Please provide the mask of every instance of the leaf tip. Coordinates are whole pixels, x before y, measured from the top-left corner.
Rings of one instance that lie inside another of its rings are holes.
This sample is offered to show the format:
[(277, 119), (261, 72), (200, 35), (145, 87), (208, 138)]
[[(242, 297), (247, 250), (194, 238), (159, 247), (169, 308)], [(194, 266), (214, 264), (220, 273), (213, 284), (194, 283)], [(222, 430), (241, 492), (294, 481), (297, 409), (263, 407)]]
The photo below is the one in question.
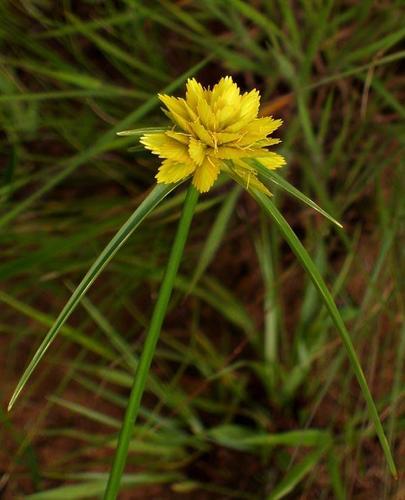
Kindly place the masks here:
[(10, 412), (12, 409), (14, 405), (15, 401), (17, 397), (16, 393), (14, 393), (11, 398), (9, 402), (7, 407), (7, 411)]
[(23, 388), (23, 386), (20, 382), (15, 389), (10, 399), (7, 407), (7, 411), (10, 412), (14, 406), (14, 405), (20, 394)]

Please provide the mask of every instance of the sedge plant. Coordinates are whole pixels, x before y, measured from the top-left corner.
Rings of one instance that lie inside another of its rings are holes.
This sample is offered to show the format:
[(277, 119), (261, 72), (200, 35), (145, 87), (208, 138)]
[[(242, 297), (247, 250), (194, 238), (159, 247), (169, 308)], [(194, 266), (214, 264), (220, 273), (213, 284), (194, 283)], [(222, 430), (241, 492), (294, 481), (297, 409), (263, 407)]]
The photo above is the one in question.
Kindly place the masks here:
[(271, 135), (282, 125), (282, 120), (271, 117), (259, 117), (260, 95), (256, 89), (243, 94), (230, 76), (222, 78), (213, 88), (205, 88), (193, 78), (188, 80), (185, 99), (162, 94), (158, 97), (164, 105), (164, 112), (174, 125), (164, 130), (159, 128), (125, 131), (120, 134), (139, 136), (141, 144), (162, 160), (156, 176), (157, 184), (101, 253), (74, 292), (37, 350), (18, 383), (9, 405), (10, 409), (53, 340), (95, 280), (115, 254), (140, 224), (157, 206), (161, 201), (186, 180), (190, 179), (180, 219), (145, 340), (142, 353), (137, 368), (118, 440), (117, 447), (107, 485), (104, 498), (110, 500), (117, 498), (126, 461), (130, 441), (139, 410), (148, 375), (167, 310), (195, 209), (200, 193), (206, 193), (213, 187), (221, 172), (230, 177), (246, 190), (275, 224), (314, 284), (339, 334), (367, 405), (369, 414), (379, 439), (391, 473), (396, 477), (396, 469), (392, 454), (373, 399), (350, 337), (337, 307), (319, 271), (306, 250), (272, 200), (268, 186), (274, 184), (322, 214), (341, 228), (341, 224), (274, 171), (285, 165), (284, 157), (268, 149), (281, 141)]

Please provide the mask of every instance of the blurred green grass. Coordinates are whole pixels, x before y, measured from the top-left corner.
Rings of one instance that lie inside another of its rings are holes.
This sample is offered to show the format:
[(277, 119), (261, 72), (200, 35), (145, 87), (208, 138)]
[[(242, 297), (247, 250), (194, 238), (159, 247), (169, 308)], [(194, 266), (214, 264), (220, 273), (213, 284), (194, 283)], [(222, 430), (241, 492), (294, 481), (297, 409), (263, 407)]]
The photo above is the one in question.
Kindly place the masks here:
[[(157, 162), (141, 151), (127, 151), (137, 143), (132, 137), (118, 138), (115, 132), (128, 128), (165, 125), (156, 97), (157, 91), (179, 92), (188, 74), (195, 74), (207, 85), (230, 73), (243, 88), (257, 87), (263, 95), (262, 111), (284, 118), (282, 151), (289, 163), (282, 174), (344, 224), (343, 232), (278, 191), (274, 199), (304, 242), (335, 295), (342, 314), (350, 329), (396, 454), (400, 475), (404, 468), (404, 398), (403, 261), (400, 253), (404, 211), (403, 196), (404, 108), (403, 104), (404, 10), (400, 2), (265, 1), (245, 2), (241, 0), (57, 2), (0, 2), (0, 35), (1, 203), (0, 320), (3, 374), (1, 392), (4, 407), (24, 366), (68, 296), (106, 242), (139, 203), (152, 184)], [(163, 498), (401, 498), (405, 489), (403, 474), (396, 483), (390, 479), (363, 403), (331, 323), (317, 295), (277, 233), (247, 197), (222, 182), (214, 192), (201, 200), (150, 379), (140, 421), (135, 428), (123, 498), (142, 498), (150, 494)], [(183, 194), (168, 199), (131, 239), (110, 264), (50, 352), (13, 413), (2, 412), (1, 486), (7, 498), (95, 498), (102, 493), (130, 383), (179, 212)]]

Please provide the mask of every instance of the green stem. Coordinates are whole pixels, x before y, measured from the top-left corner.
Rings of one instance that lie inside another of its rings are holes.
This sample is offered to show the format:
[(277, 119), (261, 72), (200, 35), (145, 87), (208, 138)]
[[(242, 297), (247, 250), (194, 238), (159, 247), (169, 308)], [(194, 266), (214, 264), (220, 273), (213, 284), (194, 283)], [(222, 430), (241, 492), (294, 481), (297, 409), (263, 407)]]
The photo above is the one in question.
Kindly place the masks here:
[(119, 435), (117, 447), (104, 497), (105, 500), (115, 500), (119, 492), (122, 474), (125, 466), (129, 445), (138, 413), (148, 374), (169, 302), (174, 283), (182, 256), (194, 211), (198, 198), (198, 192), (191, 184), (187, 193), (177, 231), (171, 250), (169, 258), (159, 293), (146, 337), (143, 350), (135, 376), (121, 430)]

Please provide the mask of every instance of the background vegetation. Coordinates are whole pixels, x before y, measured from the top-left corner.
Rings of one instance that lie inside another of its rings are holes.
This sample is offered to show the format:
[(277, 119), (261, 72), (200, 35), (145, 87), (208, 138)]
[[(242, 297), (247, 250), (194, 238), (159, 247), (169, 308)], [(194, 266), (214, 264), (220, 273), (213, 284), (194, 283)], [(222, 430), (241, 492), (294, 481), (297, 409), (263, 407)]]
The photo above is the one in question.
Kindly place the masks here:
[(262, 111), (284, 119), (280, 151), (289, 161), (282, 174), (344, 224), (343, 231), (279, 191), (274, 194), (277, 203), (310, 252), (334, 294), (355, 343), (402, 473), (398, 481), (392, 481), (340, 342), (320, 300), (289, 250), (252, 200), (231, 182), (222, 182), (207, 196), (201, 197), (144, 400), (141, 420), (135, 429), (121, 498), (374, 498), (404, 498), (405, 421), (403, 371), (405, 348), (403, 274), (400, 257), (401, 218), (404, 214), (401, 162), (404, 150), (404, 10), (402, 1), (301, 0), (226, 1), (4, 0), (0, 2), (0, 183), (0, 311), (1, 415), (0, 486), (5, 498), (56, 499), (97, 498), (103, 490), (129, 387), (178, 218), (184, 189), (167, 200), (138, 230), (99, 279), (47, 355), (11, 414), (6, 414), (7, 401), (23, 369), (73, 289), (106, 243), (139, 203), (153, 183), (157, 162), (130, 137), (116, 137), (117, 130), (167, 124), (156, 97), (158, 91), (181, 93), (187, 76), (196, 75), (206, 86), (228, 73), (245, 89), (258, 88), (262, 94)]

